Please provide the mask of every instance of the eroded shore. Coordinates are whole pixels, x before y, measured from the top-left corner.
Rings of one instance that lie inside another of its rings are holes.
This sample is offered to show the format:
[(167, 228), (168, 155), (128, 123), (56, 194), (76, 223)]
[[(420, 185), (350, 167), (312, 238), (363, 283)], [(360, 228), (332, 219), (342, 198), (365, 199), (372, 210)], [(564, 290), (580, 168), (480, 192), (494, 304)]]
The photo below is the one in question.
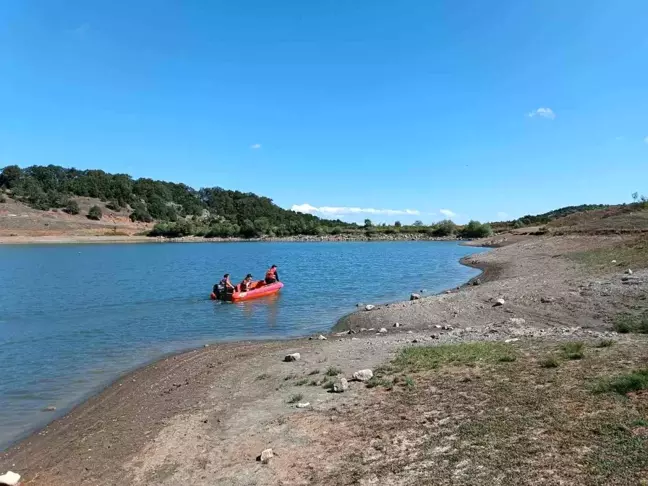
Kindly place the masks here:
[[(357, 369), (374, 369), (389, 362), (403, 348), (453, 343), (488, 342), (542, 345), (574, 339), (588, 340), (613, 337), (621, 342), (630, 339), (611, 332), (611, 317), (644, 295), (648, 286), (648, 272), (635, 272), (631, 286), (622, 280), (623, 268), (611, 268), (603, 279), (568, 257), (573, 253), (618, 244), (618, 237), (560, 237), (525, 239), (467, 259), (469, 264), (485, 270), (478, 285), (470, 285), (449, 293), (359, 311), (347, 317), (326, 340), (312, 339), (215, 345), (170, 357), (129, 374), (63, 417), (0, 455), (0, 471), (10, 469), (21, 473), (28, 485), (70, 484), (207, 485), (218, 484), (377, 484), (376, 470), (364, 467), (372, 461), (363, 456), (371, 445), (381, 457), (368, 423), (358, 428), (370, 416), (377, 429), (396, 420), (402, 430), (423, 431), (406, 412), (393, 412), (386, 391), (353, 381), (344, 393), (332, 393), (324, 385), (336, 375), (350, 377)], [(399, 467), (385, 472), (383, 484), (422, 484), (420, 478), (447, 463), (415, 462), (416, 438), (407, 436), (411, 444), (400, 448), (389, 460), (399, 457)], [(268, 447), (277, 454), (269, 465), (256, 461), (256, 457)], [(440, 422), (453, 419), (453, 411), (432, 409)], [(284, 355), (299, 352), (300, 361), (283, 362)], [(425, 415), (427, 401), (411, 409)], [(295, 408), (298, 402), (310, 404), (304, 408)], [(361, 462), (348, 462), (360, 454)]]

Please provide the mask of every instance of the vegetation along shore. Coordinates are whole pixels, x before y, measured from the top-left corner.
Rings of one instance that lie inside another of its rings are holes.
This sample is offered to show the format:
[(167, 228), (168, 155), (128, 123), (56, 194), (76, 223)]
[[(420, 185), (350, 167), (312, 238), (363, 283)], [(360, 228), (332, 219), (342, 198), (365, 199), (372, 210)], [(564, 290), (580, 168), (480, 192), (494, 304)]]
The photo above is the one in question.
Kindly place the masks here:
[(0, 456), (0, 470), (18, 470), (28, 484), (242, 485), (319, 484), (640, 484), (648, 480), (648, 425), (646, 349), (648, 328), (648, 243), (642, 231), (648, 227), (648, 211), (639, 204), (631, 210), (602, 208), (552, 220), (541, 234), (520, 234), (513, 230), (473, 243), (493, 246), (494, 250), (468, 258), (467, 263), (485, 271), (469, 285), (438, 295), (380, 306), (367, 302), (340, 322), (331, 334), (288, 341), (218, 344), (167, 358), (120, 378), (114, 385)]

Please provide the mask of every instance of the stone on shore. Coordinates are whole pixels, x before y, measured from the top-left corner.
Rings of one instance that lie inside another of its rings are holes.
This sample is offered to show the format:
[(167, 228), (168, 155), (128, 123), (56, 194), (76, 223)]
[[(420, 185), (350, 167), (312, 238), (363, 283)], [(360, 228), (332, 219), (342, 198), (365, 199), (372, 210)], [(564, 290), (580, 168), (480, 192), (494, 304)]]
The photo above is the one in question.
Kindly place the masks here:
[(521, 318), (510, 318), (509, 321), (511, 324), (518, 325), (523, 325), (526, 323), (525, 319)]
[[(57, 410), (55, 406), (47, 406), (41, 411), (46, 412), (53, 412)], [(1, 482), (0, 484), (2, 484)]]
[(555, 301), (556, 300), (552, 297), (541, 297), (540, 301), (542, 302), (540, 303), (551, 303)]
[(373, 371), (370, 369), (362, 369), (364, 370), (360, 370), (353, 373), (353, 379), (357, 381), (365, 382), (370, 380), (373, 376)]
[(319, 335), (317, 339), (320, 340), (327, 340), (327, 338), (325, 336), (321, 335)]
[(388, 332), (386, 328), (382, 328), (377, 332), (383, 334)]
[(14, 486), (18, 485), (21, 477), (20, 475), (11, 471), (8, 471), (8, 472), (0, 476), (0, 484), (8, 486)]
[(398, 328), (400, 327), (400, 323), (397, 322), (393, 324), (393, 327)]
[(410, 301), (417, 300), (419, 300), (421, 298), (420, 294), (416, 293), (412, 293), (410, 296)]
[(506, 301), (504, 299), (500, 298), (498, 298), (493, 305), (493, 307), (496, 307), (505, 305)]
[(344, 378), (341, 378), (335, 382), (333, 386), (333, 392), (338, 393), (342, 393), (349, 389), (348, 381)]
[(288, 362), (299, 361), (301, 357), (300, 354), (301, 353), (291, 353), (293, 354), (286, 355), (284, 359), (285, 362)]
[(299, 402), (298, 404), (297, 402), (296, 408), (306, 408), (310, 406), (310, 403), (308, 402)]
[(633, 273), (634, 272), (630, 269), (627, 269), (625, 273), (629, 275), (632, 275)]
[(257, 459), (258, 460), (264, 464), (268, 464), (271, 458), (275, 457), (273, 451), (270, 447), (269, 449), (264, 450)]
[(368, 304), (370, 305), (366, 305), (365, 308), (366, 311), (370, 311), (374, 309), (375, 307), (374, 305)]

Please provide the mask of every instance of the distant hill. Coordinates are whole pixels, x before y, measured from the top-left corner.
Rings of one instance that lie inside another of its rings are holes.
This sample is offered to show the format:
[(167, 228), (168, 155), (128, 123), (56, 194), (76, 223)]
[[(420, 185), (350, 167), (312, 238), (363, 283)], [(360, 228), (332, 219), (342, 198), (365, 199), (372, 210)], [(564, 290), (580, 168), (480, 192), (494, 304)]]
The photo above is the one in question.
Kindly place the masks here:
[(227, 190), (219, 187), (195, 189), (183, 184), (152, 180), (147, 178), (134, 179), (127, 174), (110, 174), (100, 170), (80, 170), (51, 165), (47, 166), (33, 166), (23, 169), (15, 165), (2, 168), (0, 175), (0, 188), (6, 191), (12, 198), (38, 210), (60, 209), (70, 212), (77, 212), (75, 198), (94, 198), (104, 202), (106, 207), (116, 212), (127, 213), (131, 221), (148, 223), (154, 221), (167, 222), (156, 227), (157, 233), (172, 236), (188, 234), (199, 234), (213, 236), (236, 236), (253, 237), (263, 235), (287, 236), (301, 234), (320, 234), (357, 226), (338, 220), (325, 220), (312, 215), (286, 210), (273, 203), (271, 199), (251, 193)]

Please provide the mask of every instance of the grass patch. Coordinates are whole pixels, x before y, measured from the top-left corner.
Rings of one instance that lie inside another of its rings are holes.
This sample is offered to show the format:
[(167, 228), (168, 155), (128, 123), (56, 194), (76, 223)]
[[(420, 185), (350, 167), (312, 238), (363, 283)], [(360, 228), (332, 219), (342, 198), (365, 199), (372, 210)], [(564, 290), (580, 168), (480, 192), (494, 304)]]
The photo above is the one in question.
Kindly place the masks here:
[(292, 380), (298, 378), (298, 375), (294, 373), (292, 373), (288, 375), (284, 378), (284, 381), (287, 381)]
[(648, 368), (643, 368), (630, 373), (602, 380), (597, 383), (594, 388), (594, 391), (598, 393), (613, 392), (623, 395), (625, 395), (630, 392), (648, 389)]
[(320, 373), (320, 370), (318, 369), (316, 369), (312, 371), (307, 375), (311, 376), (316, 375)]
[(303, 398), (303, 394), (299, 393), (300, 394), (295, 394), (290, 397), (287, 403), (292, 404), (300, 402)]
[(402, 350), (393, 362), (394, 367), (402, 370), (406, 369), (419, 371), (435, 369), (443, 365), (473, 365), (480, 362), (496, 362), (514, 357), (512, 346), (504, 343), (494, 342), (478, 342), (474, 343), (468, 343), (406, 348)]
[(606, 348), (610, 347), (614, 345), (615, 341), (610, 339), (604, 339), (600, 341), (596, 344), (597, 349), (598, 348)]
[(322, 388), (326, 389), (327, 390), (332, 390), (334, 386), (334, 381), (332, 380), (328, 380), (327, 378), (322, 384)]
[(562, 345), (561, 350), (565, 358), (572, 360), (581, 360), (584, 356), (584, 342), (570, 342)]
[(333, 367), (329, 367), (326, 372), (326, 376), (333, 377), (334, 377), (342, 373), (342, 370), (339, 368)]
[(543, 368), (547, 368), (547, 369), (560, 367), (559, 366), (559, 362), (555, 357), (549, 356), (540, 362), (540, 366)]
[(413, 388), (415, 387), (415, 383), (413, 379), (410, 376), (406, 376), (404, 379), (404, 386), (408, 388)]
[(271, 378), (271, 375), (267, 373), (262, 373), (264, 374), (259, 375), (256, 377), (256, 381), (260, 381), (265, 380)]
[(623, 313), (616, 316), (613, 323), (614, 330), (619, 333), (635, 333), (648, 334), (648, 312), (644, 311), (643, 313), (636, 315), (627, 313)]
[[(625, 242), (613, 247), (596, 249), (592, 250), (568, 254), (567, 257), (572, 260), (595, 269), (602, 270), (622, 269), (632, 268), (632, 269), (648, 267), (648, 244), (640, 238), (635, 240)], [(611, 262), (616, 260), (616, 264)]]
[(388, 390), (392, 390), (394, 385), (394, 381), (384, 378), (374, 376), (374, 377), (367, 381), (366, 386), (368, 388), (382, 387)]
[(320, 381), (315, 379), (314, 379), (309, 382), (309, 386), (316, 386), (320, 385)]
[(308, 384), (309, 380), (306, 378), (302, 378), (304, 379), (299, 380), (293, 384), (296, 386), (303, 386), (307, 384)]
[(501, 362), (515, 362), (517, 358), (513, 355), (506, 355), (501, 357), (500, 357), (498, 361)]

